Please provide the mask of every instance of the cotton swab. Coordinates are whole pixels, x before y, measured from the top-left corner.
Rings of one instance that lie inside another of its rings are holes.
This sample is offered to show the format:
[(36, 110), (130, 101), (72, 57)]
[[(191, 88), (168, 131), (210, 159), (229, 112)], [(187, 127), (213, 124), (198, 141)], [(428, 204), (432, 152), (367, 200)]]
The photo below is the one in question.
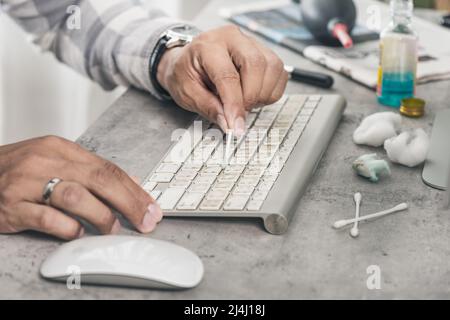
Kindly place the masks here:
[(449, 162), (448, 173), (447, 186), (446, 191), (445, 208), (446, 209), (450, 209), (450, 164)]
[(339, 220), (334, 223), (333, 226), (336, 229), (338, 229), (358, 221), (358, 222), (377, 218), (394, 213), (400, 211), (406, 210), (409, 206), (405, 203), (402, 203), (390, 209), (375, 213), (363, 216), (356, 219)]
[(224, 160), (222, 163), (222, 167), (224, 168), (228, 166), (231, 155), (231, 151), (232, 143), (234, 139), (233, 131), (232, 130), (228, 130), (226, 133), (226, 137), (225, 156)]
[(361, 193), (358, 192), (354, 194), (354, 199), (356, 207), (355, 217), (354, 222), (354, 224), (351, 230), (350, 231), (350, 235), (354, 238), (358, 237), (359, 233), (358, 225), (360, 210), (360, 206), (362, 197)]

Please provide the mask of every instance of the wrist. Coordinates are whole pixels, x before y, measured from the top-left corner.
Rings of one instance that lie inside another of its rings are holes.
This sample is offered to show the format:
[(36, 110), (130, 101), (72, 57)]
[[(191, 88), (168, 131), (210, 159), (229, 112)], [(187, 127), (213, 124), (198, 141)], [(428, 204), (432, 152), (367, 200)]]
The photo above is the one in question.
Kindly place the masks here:
[(177, 57), (178, 53), (182, 48), (180, 47), (177, 47), (166, 50), (162, 56), (157, 67), (156, 75), (156, 79), (161, 87), (165, 90), (169, 92), (168, 79), (170, 74), (173, 69), (173, 64)]
[(177, 47), (183, 47), (191, 42), (192, 42), (194, 36), (199, 33), (197, 28), (186, 25), (180, 25), (167, 30), (158, 41), (150, 59), (150, 80), (156, 91), (162, 98), (171, 99), (168, 90), (170, 84), (168, 81), (175, 61), (177, 57), (176, 56), (180, 51)]

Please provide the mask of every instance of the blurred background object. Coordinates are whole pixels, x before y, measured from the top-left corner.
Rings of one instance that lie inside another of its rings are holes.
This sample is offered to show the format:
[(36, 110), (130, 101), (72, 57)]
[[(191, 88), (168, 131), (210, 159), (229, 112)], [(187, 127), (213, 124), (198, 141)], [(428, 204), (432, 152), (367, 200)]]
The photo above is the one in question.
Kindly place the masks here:
[(303, 22), (308, 29), (314, 36), (318, 40), (322, 42), (326, 45), (341, 45), (345, 48), (349, 48), (353, 46), (353, 42), (350, 34), (356, 23), (356, 8), (353, 0), (342, 0), (338, 1), (332, 0), (303, 0), (300, 5)]
[(439, 10), (443, 10), (450, 11), (450, 0), (435, 0), (435, 8)]
[[(10, 19), (0, 11), (0, 145), (47, 134), (54, 134), (73, 140), (77, 138), (126, 88), (118, 88), (111, 92), (104, 91), (96, 84), (80, 75), (68, 67), (60, 63), (49, 53), (41, 53), (40, 49), (30, 43), (29, 36), (25, 33)], [(162, 1), (145, 0), (146, 4), (155, 6), (173, 16), (184, 19), (191, 19), (209, 0), (170, 0)]]

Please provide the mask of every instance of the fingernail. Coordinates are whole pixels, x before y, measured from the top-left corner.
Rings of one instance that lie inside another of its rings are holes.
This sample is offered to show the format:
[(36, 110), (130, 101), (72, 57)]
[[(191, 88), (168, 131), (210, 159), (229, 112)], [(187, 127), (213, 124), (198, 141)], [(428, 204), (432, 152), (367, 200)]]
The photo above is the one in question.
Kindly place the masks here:
[(121, 225), (119, 220), (117, 218), (113, 225), (111, 229), (111, 234), (115, 234), (119, 233), (121, 229)]
[(77, 238), (79, 238), (83, 237), (83, 236), (85, 232), (84, 227), (81, 227), (78, 233)]
[(239, 137), (245, 134), (245, 123), (244, 118), (240, 117), (239, 117), (235, 120), (234, 127), (234, 134)]
[(155, 229), (157, 222), (159, 222), (160, 221), (162, 216), (162, 212), (160, 208), (157, 204), (153, 203), (151, 204), (150, 204), (141, 224), (140, 231), (144, 233), (149, 233)]
[(226, 132), (228, 128), (227, 122), (225, 118), (222, 114), (218, 114), (217, 117), (216, 121), (219, 126), (222, 130), (222, 131)]

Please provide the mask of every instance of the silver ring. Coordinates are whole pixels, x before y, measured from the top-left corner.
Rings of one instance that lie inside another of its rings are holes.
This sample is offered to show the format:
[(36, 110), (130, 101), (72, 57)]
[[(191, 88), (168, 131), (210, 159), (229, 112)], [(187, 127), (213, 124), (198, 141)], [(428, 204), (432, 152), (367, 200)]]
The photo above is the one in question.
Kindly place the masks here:
[(42, 196), (44, 201), (47, 205), (50, 205), (50, 198), (57, 184), (58, 184), (63, 181), (62, 180), (58, 178), (53, 178), (45, 185)]

